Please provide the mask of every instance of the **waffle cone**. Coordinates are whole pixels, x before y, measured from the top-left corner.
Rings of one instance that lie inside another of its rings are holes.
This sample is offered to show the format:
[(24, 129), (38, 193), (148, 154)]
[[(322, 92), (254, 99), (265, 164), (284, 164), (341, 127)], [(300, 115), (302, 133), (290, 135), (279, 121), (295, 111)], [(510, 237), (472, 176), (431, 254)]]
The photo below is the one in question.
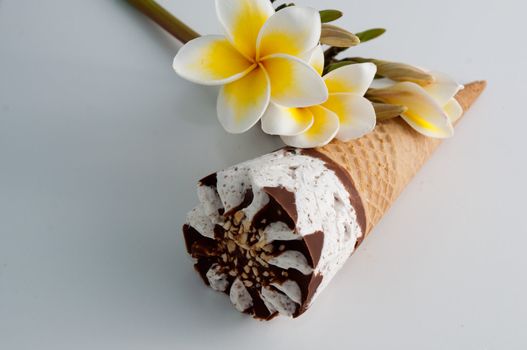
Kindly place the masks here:
[[(365, 210), (366, 220), (366, 237), (379, 221), (402, 191), (440, 144), (441, 140), (423, 136), (412, 129), (400, 118), (396, 118), (378, 124), (373, 132), (357, 140), (349, 142), (342, 142), (337, 140), (317, 150), (344, 168), (352, 180), (361, 198)], [(456, 97), (456, 98), (466, 112), (483, 91), (486, 85), (484, 81), (469, 83)]]

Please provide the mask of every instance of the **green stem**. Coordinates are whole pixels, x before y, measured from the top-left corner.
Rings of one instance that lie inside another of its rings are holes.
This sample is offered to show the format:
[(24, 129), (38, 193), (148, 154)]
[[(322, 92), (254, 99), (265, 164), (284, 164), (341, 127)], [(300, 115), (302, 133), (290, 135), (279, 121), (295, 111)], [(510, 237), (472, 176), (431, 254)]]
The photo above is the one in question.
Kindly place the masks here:
[(324, 53), (326, 65), (327, 66), (331, 64), (340, 62), (341, 60), (336, 59), (336, 56), (342, 52), (348, 49), (350, 47), (337, 47), (331, 46), (331, 47), (327, 49)]
[(155, 0), (126, 0), (133, 6), (171, 34), (176, 38), (183, 43), (185, 43), (200, 36), (200, 35), (161, 6)]

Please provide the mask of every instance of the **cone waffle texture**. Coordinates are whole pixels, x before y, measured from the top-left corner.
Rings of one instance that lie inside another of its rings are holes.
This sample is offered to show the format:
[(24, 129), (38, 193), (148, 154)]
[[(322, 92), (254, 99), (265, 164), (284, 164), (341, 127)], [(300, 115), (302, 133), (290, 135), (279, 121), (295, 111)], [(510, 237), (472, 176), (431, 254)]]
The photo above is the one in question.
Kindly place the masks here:
[[(325, 155), (344, 168), (351, 178), (362, 200), (365, 209), (366, 219), (366, 235), (368, 235), (410, 181), (439, 145), (441, 140), (430, 138), (417, 133), (400, 118), (390, 120), (379, 123), (373, 132), (357, 140), (349, 142), (342, 142), (337, 140), (317, 150)], [(468, 85), (455, 97), (466, 112), (482, 92), (486, 86), (486, 82), (475, 82)]]

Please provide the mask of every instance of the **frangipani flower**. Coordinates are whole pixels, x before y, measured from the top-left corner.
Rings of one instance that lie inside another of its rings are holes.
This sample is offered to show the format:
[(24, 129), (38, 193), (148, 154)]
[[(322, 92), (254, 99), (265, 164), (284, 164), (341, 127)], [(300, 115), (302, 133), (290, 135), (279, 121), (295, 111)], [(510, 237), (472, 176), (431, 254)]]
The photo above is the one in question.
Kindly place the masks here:
[(382, 89), (374, 89), (369, 92), (370, 96), (375, 99), (386, 103), (405, 106), (408, 110), (400, 116), (411, 126), (411, 127), (423, 135), (435, 138), (448, 138), (454, 136), (454, 130), (453, 123), (459, 119), (463, 113), (463, 109), (454, 97), (463, 87), (445, 74), (441, 73), (432, 73), (435, 79), (433, 83), (422, 86), (412, 82), (401, 82)]
[(181, 48), (174, 60), (173, 67), (178, 74), (191, 81), (206, 85), (223, 85), (218, 98), (217, 107), (219, 121), (229, 133), (244, 133), (260, 120), (271, 101), (287, 107), (304, 107), (322, 103), (328, 99), (328, 91), (319, 74), (302, 59), (318, 45), (321, 32), (321, 22), (319, 13), (314, 9), (296, 6), (286, 8), (276, 13), (269, 0), (216, 0), (217, 14), (227, 36), (212, 35), (204, 36), (191, 41)]
[[(305, 108), (290, 108), (272, 102), (262, 119), (262, 129), (269, 134), (280, 135), (283, 141), (288, 145), (296, 147), (306, 148), (322, 146), (328, 143), (334, 138), (345, 141), (361, 137), (373, 130), (376, 124), (376, 115), (372, 103), (363, 97), (374, 79), (376, 72), (376, 66), (370, 62), (345, 66), (332, 71), (323, 77), (329, 92), (329, 99), (322, 104)], [(321, 74), (324, 66), (324, 56), (321, 48), (317, 48), (310, 61), (313, 67)]]
[(455, 98), (458, 92), (464, 88), (464, 86), (460, 84), (444, 73), (436, 72), (431, 72), (435, 79), (434, 83), (427, 85), (423, 87), (427, 92), (443, 109), (453, 124), (463, 115), (463, 108)]

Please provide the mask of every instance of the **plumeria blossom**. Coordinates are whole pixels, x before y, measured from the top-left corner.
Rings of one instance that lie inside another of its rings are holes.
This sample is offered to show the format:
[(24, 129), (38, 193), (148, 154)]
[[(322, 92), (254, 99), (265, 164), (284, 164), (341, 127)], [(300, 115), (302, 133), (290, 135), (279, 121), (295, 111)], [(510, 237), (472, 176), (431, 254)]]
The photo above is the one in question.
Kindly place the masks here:
[(434, 76), (436, 82), (423, 87), (427, 92), (443, 109), (452, 123), (454, 123), (463, 115), (463, 108), (455, 98), (458, 92), (464, 88), (464, 87), (449, 76), (443, 73), (437, 72), (430, 73)]
[(318, 45), (321, 32), (321, 22), (319, 13), (314, 9), (295, 6), (276, 12), (269, 0), (216, 0), (216, 9), (219, 20), (225, 32), (225, 36), (217, 35), (203, 36), (189, 42), (180, 49), (174, 60), (173, 67), (178, 74), (190, 81), (206, 85), (222, 85), (217, 102), (217, 109), (219, 121), (228, 132), (235, 133), (245, 132), (258, 122), (272, 101), (277, 104), (289, 107), (303, 107), (320, 104), (328, 99), (328, 91), (322, 79), (315, 69), (305, 62), (304, 57)]
[(430, 84), (422, 86), (412, 82), (402, 82), (380, 89), (375, 89), (369, 94), (374, 98), (386, 103), (405, 106), (408, 110), (400, 116), (414, 129), (425, 136), (442, 139), (454, 136), (454, 129), (453, 124), (460, 118), (463, 113), (463, 109), (454, 96), (464, 87), (443, 73), (431, 72), (436, 81)]
[[(322, 104), (303, 108), (291, 108), (272, 102), (262, 118), (262, 128), (267, 134), (279, 135), (286, 144), (291, 146), (305, 148), (322, 146), (328, 143), (334, 138), (345, 141), (361, 137), (373, 130), (376, 124), (376, 115), (372, 103), (363, 96), (370, 86), (376, 74), (376, 66), (371, 63), (362, 63), (342, 67), (328, 73), (323, 78), (329, 92), (329, 99)], [(322, 49), (318, 47), (312, 55), (310, 63), (321, 75), (324, 67), (324, 57)]]

